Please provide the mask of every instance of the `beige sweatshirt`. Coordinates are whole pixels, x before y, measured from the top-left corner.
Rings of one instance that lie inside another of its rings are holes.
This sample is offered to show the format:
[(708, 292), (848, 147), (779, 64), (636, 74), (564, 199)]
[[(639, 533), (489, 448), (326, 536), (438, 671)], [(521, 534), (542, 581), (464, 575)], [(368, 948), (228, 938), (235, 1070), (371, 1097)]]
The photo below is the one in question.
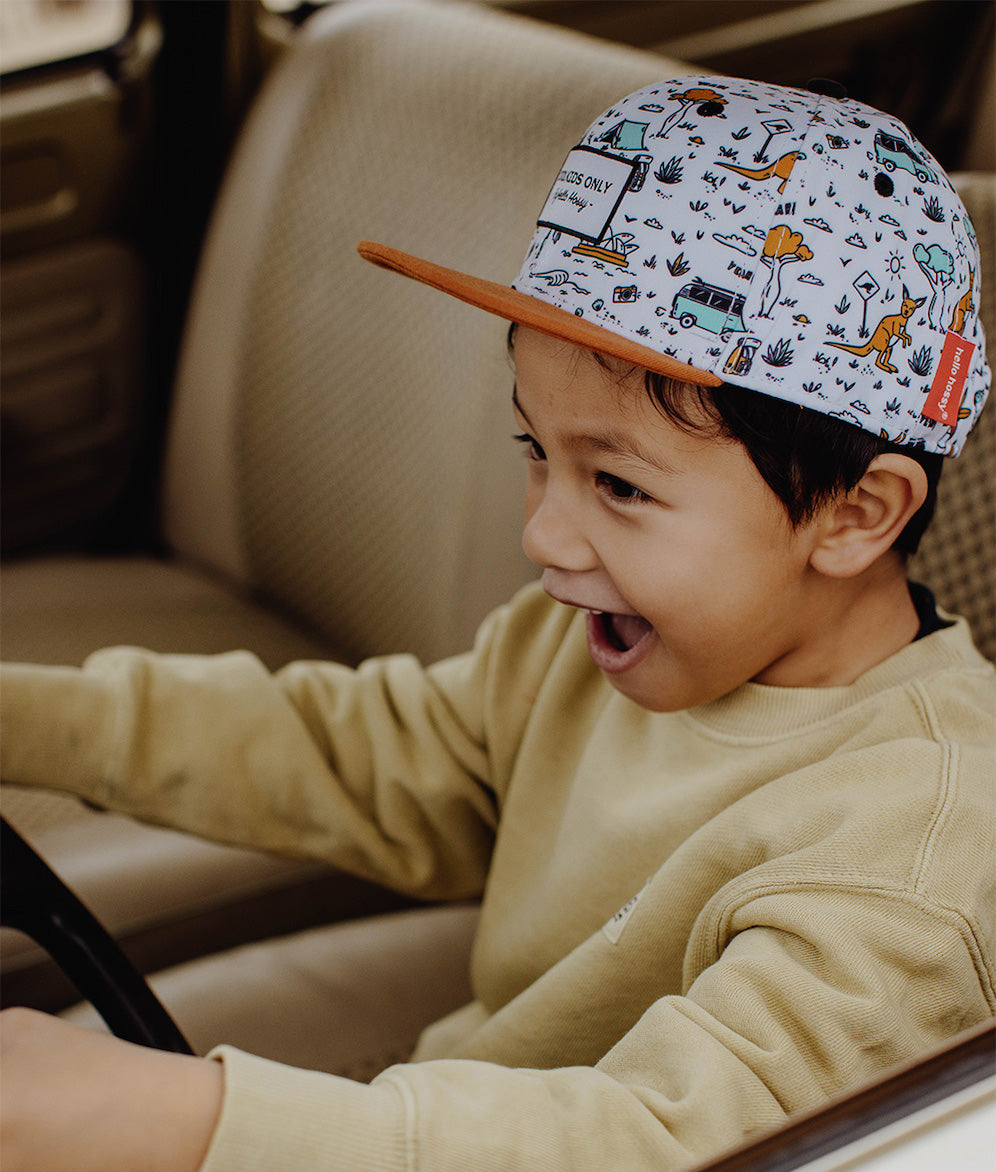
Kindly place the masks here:
[(963, 622), (917, 641), (845, 688), (793, 689), (747, 684), (721, 699), (683, 714), (649, 714), (615, 692), (589, 662), (581, 617), (530, 588), (486, 622), (473, 653), (424, 669), (408, 656), (371, 661), (355, 671), (325, 664), (297, 664), (271, 676), (252, 656), (162, 657), (121, 649), (94, 655), (83, 670), (13, 667), (4, 675), (4, 779), (59, 786), (105, 805), (219, 839), (321, 858), (424, 897), (484, 896), (472, 975), (476, 1001), (426, 1031), (413, 1062), (389, 1069), (369, 1086), (281, 1066), (223, 1047), (213, 1053), (226, 1067), (226, 1103), (205, 1167), (209, 1172), (322, 1169), (434, 1172), (661, 1170), (683, 1167), (994, 1013), (994, 671), (975, 651)]

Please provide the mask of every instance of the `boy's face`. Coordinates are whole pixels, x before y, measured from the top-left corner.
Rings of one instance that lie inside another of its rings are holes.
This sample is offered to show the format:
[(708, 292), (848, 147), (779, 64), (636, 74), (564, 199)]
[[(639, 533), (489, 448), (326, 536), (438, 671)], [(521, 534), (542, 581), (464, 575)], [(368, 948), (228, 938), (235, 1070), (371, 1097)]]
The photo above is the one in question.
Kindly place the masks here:
[(711, 435), (710, 428), (690, 435), (662, 417), (644, 390), (643, 373), (614, 362), (605, 370), (589, 352), (522, 327), (515, 339), (516, 415), (530, 461), (523, 549), (543, 571), (543, 586), (554, 599), (588, 611), (587, 632), (590, 657), (620, 692), (651, 711), (676, 711), (720, 697), (747, 681), (791, 685), (809, 684), (810, 644), (820, 630), (815, 574), (809, 565), (811, 526), (792, 529), (783, 508), (739, 443)]

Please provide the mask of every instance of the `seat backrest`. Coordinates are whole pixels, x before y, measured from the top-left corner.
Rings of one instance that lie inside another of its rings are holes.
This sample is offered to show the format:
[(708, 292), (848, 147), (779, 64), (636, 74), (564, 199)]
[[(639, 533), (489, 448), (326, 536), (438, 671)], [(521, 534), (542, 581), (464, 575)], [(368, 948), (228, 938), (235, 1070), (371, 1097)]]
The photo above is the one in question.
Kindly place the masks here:
[(386, 0), (357, 0), (314, 15), (268, 78), (236, 151), (217, 207), (200, 271), (177, 386), (164, 497), (166, 535), (177, 552), (227, 575), (306, 620), (354, 657), (404, 648), (431, 659), (466, 647), (483, 615), (534, 574), (520, 550), (522, 468), (512, 452), (511, 377), (501, 320), (373, 267), (356, 256), (356, 241), (373, 238), (504, 283), (516, 272), (557, 166), (585, 126), (616, 96), (690, 67), (477, 6)]
[[(996, 661), (996, 404), (991, 396), (959, 458), (946, 462), (941, 478), (936, 514), (909, 569), (911, 576), (931, 586), (942, 606), (969, 619), (977, 646), (990, 660)], [(982, 257), (982, 294), (980, 313), (986, 334), (989, 365), (996, 369), (996, 176), (989, 174), (965, 174), (952, 176), (975, 228)]]

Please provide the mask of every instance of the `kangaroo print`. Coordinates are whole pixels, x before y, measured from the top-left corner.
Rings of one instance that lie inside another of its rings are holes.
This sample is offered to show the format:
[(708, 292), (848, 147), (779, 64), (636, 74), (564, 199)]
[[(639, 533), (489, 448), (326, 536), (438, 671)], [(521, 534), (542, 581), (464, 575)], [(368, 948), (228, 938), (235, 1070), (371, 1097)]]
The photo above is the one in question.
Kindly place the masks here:
[(737, 79), (691, 76), (646, 87), (617, 103), (594, 123), (566, 160), (548, 196), (515, 288), (726, 380), (828, 413), (900, 442), (955, 455), (984, 402), (988, 380), (982, 332), (977, 319), (979, 259), (974, 230), (941, 167), (899, 121), (855, 101)]

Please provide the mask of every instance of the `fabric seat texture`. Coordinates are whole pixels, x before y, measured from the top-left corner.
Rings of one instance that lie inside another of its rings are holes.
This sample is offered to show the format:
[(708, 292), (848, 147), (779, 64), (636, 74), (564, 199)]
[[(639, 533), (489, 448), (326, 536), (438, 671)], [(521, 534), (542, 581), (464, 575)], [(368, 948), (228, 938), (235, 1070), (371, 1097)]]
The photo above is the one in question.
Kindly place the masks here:
[[(172, 407), (161, 515), (172, 556), (165, 560), (62, 557), (8, 564), (3, 569), (3, 656), (14, 661), (76, 663), (101, 646), (124, 643), (186, 653), (249, 647), (273, 667), (297, 658), (330, 657), (346, 661), (402, 649), (432, 660), (468, 647), (480, 619), (535, 573), (519, 549), (523, 473), (511, 447), (510, 374), (502, 321), (375, 269), (356, 255), (356, 241), (370, 236), (506, 282), (514, 275), (551, 178), (551, 160), (565, 155), (578, 131), (617, 94), (688, 66), (479, 7), (386, 0), (355, 0), (318, 13), (301, 28), (263, 85), (230, 163), (199, 265)], [(56, 794), (6, 790), (3, 811), (132, 950), (144, 967), (169, 965), (206, 948), (207, 924), (225, 944), (267, 935), (344, 908), (339, 889), (376, 903), (379, 897), (334, 875), (316, 896), (316, 866), (261, 857), (110, 818)], [(61, 986), (43, 994), (38, 950), (7, 932), (3, 960), (8, 999), (35, 995), (55, 1009), (73, 996)], [(266, 890), (286, 893), (271, 916), (259, 905)]]
[[(423, 1028), (471, 1000), (468, 963), (479, 910), (474, 906), (454, 905), (390, 914), (317, 928), (192, 961), (152, 977), (150, 983), (198, 1055), (223, 1042), (273, 1060), (367, 1082), (388, 1065), (408, 1059)], [(90, 1005), (81, 1005), (62, 1015), (77, 1024), (100, 1029), (103, 1025)]]

